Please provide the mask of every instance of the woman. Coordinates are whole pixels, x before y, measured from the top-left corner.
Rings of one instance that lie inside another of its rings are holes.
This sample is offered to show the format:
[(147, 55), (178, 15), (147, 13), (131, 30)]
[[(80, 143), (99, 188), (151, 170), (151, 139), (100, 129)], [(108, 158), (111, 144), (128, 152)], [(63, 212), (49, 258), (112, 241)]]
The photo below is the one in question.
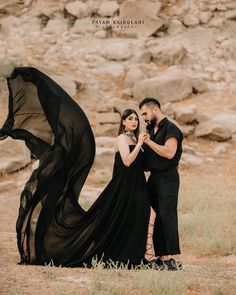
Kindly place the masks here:
[[(142, 155), (141, 150), (143, 152), (142, 146), (144, 140), (146, 136), (146, 132), (139, 133), (139, 119), (138, 115), (136, 111), (131, 109), (126, 109), (121, 116), (121, 120), (118, 135), (119, 135), (116, 141), (116, 151), (120, 154), (123, 164), (128, 167), (136, 160), (138, 162), (137, 156), (140, 157), (140, 165), (135, 166), (135, 173), (143, 169), (142, 160)], [(153, 230), (155, 218), (156, 214), (152, 208), (151, 209), (147, 236), (145, 256), (145, 259), (147, 262), (153, 260), (155, 257), (153, 242)], [(148, 196), (145, 192), (144, 195), (140, 195), (141, 198)], [(137, 204), (136, 198), (133, 202)], [(139, 186), (135, 189), (139, 190)]]
[(38, 169), (34, 170), (21, 195), (20, 207), (16, 226), (18, 246), (21, 257), (21, 263), (32, 264), (44, 264), (52, 261), (56, 265), (69, 266), (73, 267), (77, 266), (90, 265), (94, 256), (106, 262), (111, 260), (138, 265), (143, 258), (146, 247), (148, 226), (150, 212), (145, 179), (142, 170), (142, 155), (141, 146), (146, 135), (142, 132), (137, 139), (139, 124), (138, 117), (135, 112), (122, 118), (120, 135), (117, 140), (117, 148), (112, 179), (102, 193), (87, 212), (78, 204), (78, 197), (94, 160), (95, 150), (94, 137), (89, 123), (83, 111), (69, 96), (62, 88), (46, 75), (34, 68), (25, 67), (15, 69), (8, 80), (9, 94), (9, 113), (6, 121), (0, 132), (0, 140), (10, 136), (15, 139), (23, 139), (34, 156), (40, 159)]

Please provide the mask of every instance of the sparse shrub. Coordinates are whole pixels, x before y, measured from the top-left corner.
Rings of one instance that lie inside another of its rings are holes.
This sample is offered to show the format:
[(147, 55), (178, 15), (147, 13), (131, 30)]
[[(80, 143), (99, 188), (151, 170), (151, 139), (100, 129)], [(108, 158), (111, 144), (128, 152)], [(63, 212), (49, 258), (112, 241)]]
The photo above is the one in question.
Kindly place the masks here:
[(43, 276), (44, 274), (45, 279), (54, 280), (57, 278), (57, 266), (56, 268), (52, 260), (51, 261), (50, 263), (45, 265), (45, 267), (43, 271)]

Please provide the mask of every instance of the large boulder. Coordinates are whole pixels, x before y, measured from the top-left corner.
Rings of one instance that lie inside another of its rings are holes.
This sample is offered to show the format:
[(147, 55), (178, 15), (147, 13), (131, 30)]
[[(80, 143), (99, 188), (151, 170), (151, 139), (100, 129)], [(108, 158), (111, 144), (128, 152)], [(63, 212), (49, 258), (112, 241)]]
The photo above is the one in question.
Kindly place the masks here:
[(101, 147), (112, 148), (114, 149), (115, 143), (115, 139), (114, 137), (104, 136), (99, 136), (101, 137), (97, 137), (95, 138), (96, 144), (97, 147)]
[(188, 153), (183, 153), (180, 161), (180, 166), (186, 167), (193, 166), (197, 166), (202, 164), (203, 162), (203, 158), (199, 156)]
[(223, 25), (225, 21), (226, 20), (222, 17), (214, 17), (210, 19), (209, 24), (208, 22), (209, 27), (217, 28), (221, 28)]
[(120, 10), (119, 17), (120, 21), (126, 20), (131, 22), (125, 24), (125, 30), (120, 30), (119, 26), (113, 29), (114, 31), (118, 31), (119, 33), (127, 36), (131, 36), (143, 38), (150, 36), (163, 26), (163, 20), (157, 16), (161, 8), (161, 2), (154, 0), (138, 0), (140, 1), (132, 0), (128, 0), (123, 2), (120, 6)]
[(28, 7), (32, 4), (33, 0), (24, 0), (24, 6), (27, 7)]
[(97, 123), (102, 124), (107, 124), (109, 123), (114, 124), (118, 124), (120, 121), (120, 115), (118, 113), (114, 113), (115, 112), (111, 113), (98, 113), (95, 115), (95, 119)]
[(116, 136), (118, 132), (118, 128), (120, 121), (120, 115), (121, 114), (112, 112), (108, 113), (104, 112), (101, 112), (97, 113), (91, 113), (89, 119), (96, 136)]
[(187, 97), (195, 91), (200, 92), (204, 91), (203, 84), (200, 83), (201, 88), (199, 89), (195, 87), (199, 87), (196, 82), (199, 79), (190, 77), (185, 71), (175, 67), (174, 67), (162, 72), (160, 72), (157, 76), (147, 79), (135, 83), (133, 91), (135, 99), (139, 100), (145, 97), (158, 97), (161, 101), (161, 103), (165, 103), (174, 101), (178, 101), (182, 100)]
[(198, 17), (195, 16), (191, 14), (186, 14), (185, 16), (184, 14), (183, 21), (184, 25), (186, 25), (188, 27), (197, 26), (199, 24), (199, 20)]
[(5, 0), (1, 0), (0, 7), (0, 9), (4, 11), (9, 5), (13, 5), (18, 3), (20, 1), (16, 0), (11, 0), (13, 1)]
[(110, 60), (126, 60), (130, 58), (132, 54), (132, 52), (131, 47), (127, 44), (119, 42), (112, 42), (104, 47), (101, 51), (101, 55), (107, 59)]
[(218, 50), (217, 55), (219, 57), (227, 59), (225, 60), (233, 59), (235, 62), (236, 54), (236, 42), (234, 38), (228, 38), (222, 41)]
[(50, 19), (47, 23), (47, 24), (43, 30), (44, 33), (47, 34), (55, 36), (58, 36), (66, 32), (68, 28), (68, 25), (66, 19), (62, 18), (57, 18), (53, 19)]
[[(18, 27), (22, 26), (22, 19), (18, 17), (11, 15), (3, 17), (0, 18), (0, 26), (1, 34), (4, 33), (8, 33), (16, 28), (20, 28)], [(0, 8), (1, 10), (1, 5)]]
[(207, 24), (212, 16), (212, 12), (208, 11), (206, 11), (199, 14), (199, 19), (200, 23), (205, 24)]
[(148, 49), (151, 53), (154, 62), (160, 65), (172, 65), (180, 63), (183, 59), (187, 53), (187, 51), (183, 45), (182, 44), (170, 43), (165, 45), (155, 46)]
[(96, 150), (96, 155), (94, 160), (94, 164), (93, 167), (97, 169), (105, 169), (103, 168), (111, 169), (113, 165), (114, 159), (115, 150), (113, 146), (113, 148), (101, 147), (97, 147)]
[(24, 142), (19, 140), (14, 140), (10, 138), (6, 138), (5, 140), (1, 141), (0, 142), (0, 173), (11, 173), (17, 171), (22, 168), (23, 168), (31, 162), (31, 155), (29, 149), (26, 147)]
[(138, 67), (131, 67), (128, 71), (125, 78), (124, 84), (125, 88), (129, 88), (134, 86), (135, 83), (144, 79), (145, 79), (145, 76), (141, 69)]
[(77, 91), (77, 85), (75, 81), (71, 78), (68, 76), (51, 75), (52, 79), (56, 81), (70, 96), (74, 97), (76, 95)]
[(197, 106), (195, 105), (187, 105), (189, 106), (180, 107), (176, 108), (175, 111), (175, 118), (176, 120), (186, 124), (187, 123), (191, 123), (195, 121), (196, 119), (197, 110)]
[(193, 93), (201, 93), (206, 91), (207, 89), (208, 91), (208, 86), (206, 82), (202, 79), (204, 78), (191, 77), (191, 82), (193, 90)]
[(220, 144), (214, 148), (213, 153), (212, 151), (213, 156), (217, 156), (215, 157), (223, 155), (226, 153), (227, 149), (229, 146), (229, 144), (227, 143), (222, 143)]
[(118, 134), (118, 132), (119, 124), (113, 124), (107, 123), (109, 124), (97, 124), (93, 130), (94, 130), (95, 136), (117, 136)]
[(102, 169), (106, 168), (110, 170), (112, 168), (114, 160), (115, 148), (115, 137), (104, 136), (100, 136), (95, 138), (96, 142), (96, 154), (95, 158), (94, 167), (96, 169)]
[(207, 112), (204, 111), (202, 112), (199, 113), (199, 111), (196, 115), (196, 119), (198, 123), (206, 122), (207, 121), (211, 120), (211, 115)]
[(202, 164), (205, 157), (204, 157), (205, 155), (197, 150), (197, 148), (198, 144), (193, 142), (189, 146), (188, 144), (184, 144), (183, 149), (183, 153), (181, 157), (180, 164), (182, 166), (188, 167), (193, 165), (200, 165)]
[(35, 3), (34, 11), (36, 15), (44, 15), (50, 18), (54, 16), (54, 15), (60, 8), (59, 4), (58, 6), (58, 1), (52, 1), (44, 0), (40, 0)]
[(186, 30), (185, 26), (183, 24), (180, 20), (176, 19), (172, 19), (169, 21), (168, 28), (168, 33), (171, 35), (176, 35), (181, 33)]
[(13, 70), (15, 66), (13, 62), (14, 61), (11, 61), (8, 57), (7, 59), (7, 54), (3, 53), (5, 54), (2, 56), (0, 56), (0, 65), (1, 63), (0, 72), (0, 77), (8, 77)]
[(67, 12), (76, 17), (80, 19), (84, 18), (85, 17), (89, 16), (90, 12), (90, 10), (87, 4), (83, 2), (79, 1), (73, 1), (75, 2), (71, 2), (67, 4), (66, 3), (65, 9)]
[(173, 118), (175, 117), (175, 113), (174, 108), (172, 103), (168, 102), (169, 103), (162, 104), (161, 108), (162, 108), (163, 113), (167, 115), (168, 116), (172, 117)]
[(236, 9), (232, 9), (234, 10), (229, 10), (225, 12), (225, 18), (231, 20), (235, 20), (236, 18)]
[(95, 37), (101, 39), (105, 39), (106, 38), (108, 33), (107, 32), (106, 30), (102, 29), (97, 31), (96, 31), (94, 35)]
[(223, 126), (229, 129), (232, 133), (236, 133), (236, 113), (222, 113), (213, 117), (212, 120), (219, 123)]
[[(96, 74), (101, 75), (110, 76), (112, 78), (114, 78), (123, 77), (124, 73), (124, 68), (123, 64), (114, 62), (112, 64), (112, 62), (110, 63), (105, 63), (107, 64), (103, 66), (96, 69), (94, 69), (94, 73), (98, 73)], [(107, 85), (111, 86), (108, 84), (107, 84)]]
[(182, 134), (183, 132), (184, 137), (186, 137), (193, 134), (195, 127), (194, 125), (182, 125), (181, 128)]
[[(105, 102), (101, 102), (98, 104), (94, 104), (93, 107), (93, 114), (94, 112), (97, 113), (105, 113), (114, 112), (114, 104), (113, 100), (115, 99), (110, 99), (110, 98), (109, 96)], [(117, 100), (121, 102), (122, 104), (123, 100), (117, 98)]]
[(132, 109), (136, 110), (137, 114), (139, 111), (138, 105), (135, 101), (131, 100), (126, 100), (115, 98), (111, 100), (111, 102), (113, 106), (114, 111), (121, 114), (125, 109)]
[(118, 11), (119, 7), (118, 3), (115, 1), (105, 1), (107, 2), (102, 2), (99, 8), (98, 13), (100, 16), (104, 17), (108, 16), (112, 16)]
[(70, 33), (77, 34), (94, 33), (98, 30), (97, 29), (96, 26), (92, 24), (91, 19), (90, 17), (86, 17), (82, 19), (77, 18), (70, 30)]
[(231, 139), (232, 135), (229, 129), (226, 128), (219, 123), (212, 121), (208, 121), (206, 122), (200, 123), (195, 129), (194, 135), (197, 137), (207, 138), (207, 139), (215, 141), (226, 141), (230, 139)]

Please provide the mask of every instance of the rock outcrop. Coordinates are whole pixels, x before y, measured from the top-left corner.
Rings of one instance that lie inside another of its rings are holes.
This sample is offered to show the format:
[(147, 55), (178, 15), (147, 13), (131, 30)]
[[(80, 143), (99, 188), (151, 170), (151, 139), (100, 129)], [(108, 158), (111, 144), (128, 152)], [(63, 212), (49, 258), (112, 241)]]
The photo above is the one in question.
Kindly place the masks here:
[(3, 141), (0, 141), (0, 174), (2, 174), (11, 173), (19, 170), (27, 165), (31, 162), (31, 156), (30, 152), (23, 141), (16, 140), (10, 139), (12, 138), (8, 138)]
[[(236, 6), (234, 0), (197, 1), (137, 0), (87, 0), (72, 0), (55, 1), (38, 0), (10, 1), (2, 0), (0, 4), (0, 88), (1, 106), (4, 110), (0, 115), (1, 124), (6, 117), (7, 99), (7, 88), (5, 79), (16, 66), (35, 66), (55, 79), (84, 109), (88, 116), (96, 136), (116, 136), (120, 118), (117, 112), (121, 112), (127, 107), (138, 109), (138, 102), (146, 96), (153, 96), (159, 98), (167, 115), (179, 122), (185, 137), (190, 139), (203, 138), (207, 140), (234, 142), (236, 130), (236, 82), (236, 43), (235, 39), (236, 25)], [(201, 161), (189, 157), (187, 162), (197, 163)], [(219, 148), (214, 154), (219, 155), (223, 154), (223, 148)], [(109, 152), (101, 151), (102, 155)], [(142, 122), (141, 128), (146, 128)]]

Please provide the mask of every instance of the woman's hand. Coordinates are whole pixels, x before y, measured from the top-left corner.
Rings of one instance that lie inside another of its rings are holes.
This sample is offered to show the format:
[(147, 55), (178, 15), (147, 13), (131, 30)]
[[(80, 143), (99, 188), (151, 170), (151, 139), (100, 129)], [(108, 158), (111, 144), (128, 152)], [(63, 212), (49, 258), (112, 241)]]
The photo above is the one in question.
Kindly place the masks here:
[(142, 146), (147, 135), (147, 133), (148, 132), (144, 131), (140, 133), (138, 139), (138, 145)]

